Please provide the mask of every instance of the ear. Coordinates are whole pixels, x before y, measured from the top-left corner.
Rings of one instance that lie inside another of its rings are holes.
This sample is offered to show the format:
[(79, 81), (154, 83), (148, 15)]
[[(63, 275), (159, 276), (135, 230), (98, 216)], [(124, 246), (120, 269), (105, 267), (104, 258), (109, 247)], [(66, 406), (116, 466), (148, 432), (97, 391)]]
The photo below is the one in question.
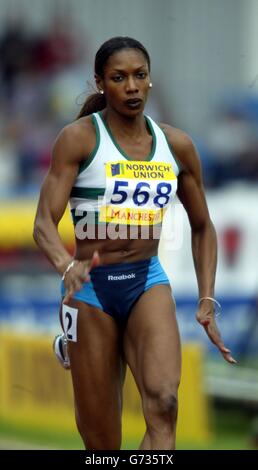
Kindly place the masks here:
[(96, 74), (95, 75), (95, 80), (96, 86), (98, 90), (98, 91), (103, 90), (103, 79), (99, 76)]

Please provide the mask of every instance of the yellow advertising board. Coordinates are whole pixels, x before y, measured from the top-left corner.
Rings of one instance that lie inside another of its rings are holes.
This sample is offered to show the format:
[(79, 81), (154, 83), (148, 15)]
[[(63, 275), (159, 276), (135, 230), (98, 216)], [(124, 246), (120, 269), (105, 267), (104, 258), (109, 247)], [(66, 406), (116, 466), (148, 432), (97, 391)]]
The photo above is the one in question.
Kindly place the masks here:
[[(74, 417), (73, 397), (70, 373), (61, 368), (56, 360), (52, 351), (52, 338), (41, 336), (24, 336), (12, 333), (2, 332), (0, 336), (0, 417), (6, 422), (33, 429), (50, 429), (57, 432), (72, 432), (77, 433)], [(202, 352), (199, 346), (194, 344), (190, 344), (183, 347), (183, 371), (179, 394), (179, 417), (177, 438), (184, 441), (201, 442), (207, 441), (210, 436), (209, 416), (207, 399), (202, 391)], [(124, 440), (141, 441), (145, 431), (145, 424), (142, 416), (141, 405), (138, 392), (132, 377), (128, 370), (124, 392), (123, 433)]]
[[(28, 199), (28, 200), (5, 201), (5, 203), (0, 204), (1, 223), (0, 240), (0, 247), (6, 249), (19, 248), (36, 247), (33, 237), (33, 226), (36, 213), (37, 201)], [(69, 245), (74, 242), (73, 227), (71, 217), (68, 209), (67, 209), (60, 223), (59, 230), (64, 243)]]

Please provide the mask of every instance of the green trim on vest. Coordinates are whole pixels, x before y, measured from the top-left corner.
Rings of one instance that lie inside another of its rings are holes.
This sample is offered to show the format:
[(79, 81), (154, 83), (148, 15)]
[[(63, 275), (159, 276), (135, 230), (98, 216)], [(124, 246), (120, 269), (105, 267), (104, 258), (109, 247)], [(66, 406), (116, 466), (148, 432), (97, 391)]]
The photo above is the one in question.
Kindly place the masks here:
[(181, 172), (183, 168), (181, 164), (177, 158), (176, 159), (175, 152), (172, 146), (168, 140), (167, 136), (163, 129), (162, 128), (159, 124), (157, 124), (163, 133), (166, 139), (166, 141), (172, 156), (174, 159), (178, 167), (179, 174)]
[[(74, 226), (75, 225), (82, 219), (86, 217), (88, 212), (89, 211), (81, 211), (84, 213), (81, 215), (75, 215), (76, 209), (71, 209), (71, 213)], [(93, 219), (94, 217), (94, 223), (96, 226), (99, 222), (99, 214), (96, 210), (94, 213)]]
[[(123, 150), (115, 139), (106, 121), (105, 120), (101, 111), (99, 111), (98, 114), (100, 117), (112, 141), (118, 150), (122, 155), (122, 156), (128, 160), (133, 161), (137, 161), (136, 159), (127, 155)], [(147, 116), (144, 116), (147, 124), (152, 136), (152, 146), (150, 154), (148, 156), (145, 161), (149, 161), (152, 160), (156, 150), (156, 144), (157, 144), (156, 140), (156, 136), (152, 125), (150, 121)], [(140, 160), (143, 161), (145, 160)]]
[(90, 199), (98, 199), (98, 197), (103, 196), (104, 196), (105, 190), (105, 188), (89, 188), (77, 187), (73, 187), (71, 191), (70, 197)]
[(91, 152), (86, 160), (80, 163), (79, 168), (78, 174), (82, 173), (90, 164), (93, 160), (96, 155), (97, 152), (100, 144), (100, 132), (96, 117), (93, 115), (92, 114), (91, 119), (93, 124), (95, 128), (96, 134), (96, 143), (94, 148), (92, 152)]

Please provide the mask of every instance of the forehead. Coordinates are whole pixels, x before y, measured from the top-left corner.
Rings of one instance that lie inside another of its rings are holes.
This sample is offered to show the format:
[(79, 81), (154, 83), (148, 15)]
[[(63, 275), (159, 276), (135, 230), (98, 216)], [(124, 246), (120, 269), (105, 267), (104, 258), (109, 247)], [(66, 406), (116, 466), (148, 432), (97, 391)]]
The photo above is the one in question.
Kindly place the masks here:
[(147, 61), (143, 53), (138, 49), (133, 49), (124, 49), (116, 52), (110, 56), (107, 62), (105, 67), (106, 71), (110, 71), (115, 69), (120, 70), (131, 68), (139, 68), (144, 66), (148, 67)]

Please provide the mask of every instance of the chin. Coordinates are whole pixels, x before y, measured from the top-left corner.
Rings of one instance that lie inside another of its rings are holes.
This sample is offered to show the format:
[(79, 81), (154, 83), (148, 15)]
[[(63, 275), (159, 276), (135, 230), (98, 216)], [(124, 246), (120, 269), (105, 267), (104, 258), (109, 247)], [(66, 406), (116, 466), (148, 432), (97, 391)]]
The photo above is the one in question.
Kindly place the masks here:
[(141, 107), (133, 109), (123, 108), (123, 110), (121, 110), (121, 114), (125, 115), (129, 117), (135, 117), (142, 114), (144, 111), (144, 106), (141, 106)]

